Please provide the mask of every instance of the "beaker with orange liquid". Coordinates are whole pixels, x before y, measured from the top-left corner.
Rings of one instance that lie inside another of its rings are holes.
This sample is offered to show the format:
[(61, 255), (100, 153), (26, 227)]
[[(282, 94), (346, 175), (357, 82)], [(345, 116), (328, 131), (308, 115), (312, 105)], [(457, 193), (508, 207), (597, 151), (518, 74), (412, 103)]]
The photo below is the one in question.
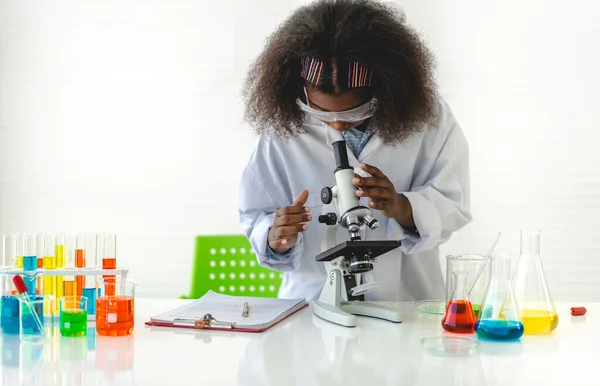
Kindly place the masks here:
[(96, 301), (96, 328), (98, 335), (105, 336), (126, 336), (132, 334), (134, 327), (134, 299), (135, 289), (137, 285), (134, 281), (126, 279), (121, 279), (113, 277), (97, 279), (97, 286), (100, 290), (101, 295)]

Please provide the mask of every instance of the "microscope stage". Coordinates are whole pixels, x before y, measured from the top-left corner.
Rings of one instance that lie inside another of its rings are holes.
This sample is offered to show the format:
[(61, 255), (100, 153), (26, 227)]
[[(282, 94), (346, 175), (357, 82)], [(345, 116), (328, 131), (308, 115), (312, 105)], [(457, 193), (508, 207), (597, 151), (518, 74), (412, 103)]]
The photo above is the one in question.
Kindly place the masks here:
[(374, 258), (384, 254), (400, 246), (402, 241), (396, 240), (360, 240), (358, 241), (346, 241), (335, 246), (323, 252), (316, 256), (316, 261), (329, 261), (342, 256), (349, 258), (353, 255), (356, 255), (361, 257), (368, 255), (372, 258)]

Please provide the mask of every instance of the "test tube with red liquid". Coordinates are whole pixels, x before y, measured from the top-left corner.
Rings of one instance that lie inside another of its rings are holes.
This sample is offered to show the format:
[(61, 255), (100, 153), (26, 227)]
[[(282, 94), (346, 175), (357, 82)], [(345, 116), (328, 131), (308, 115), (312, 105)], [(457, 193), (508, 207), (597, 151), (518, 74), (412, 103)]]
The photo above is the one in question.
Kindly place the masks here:
[[(102, 234), (98, 235), (97, 248), (99, 252), (97, 258), (101, 259), (103, 269), (116, 269), (116, 235), (109, 233), (107, 234)], [(116, 277), (115, 275), (103, 275), (103, 279), (105, 280), (105, 285), (106, 295), (111, 296), (115, 294), (114, 286), (109, 285), (112, 279), (113, 284)]]

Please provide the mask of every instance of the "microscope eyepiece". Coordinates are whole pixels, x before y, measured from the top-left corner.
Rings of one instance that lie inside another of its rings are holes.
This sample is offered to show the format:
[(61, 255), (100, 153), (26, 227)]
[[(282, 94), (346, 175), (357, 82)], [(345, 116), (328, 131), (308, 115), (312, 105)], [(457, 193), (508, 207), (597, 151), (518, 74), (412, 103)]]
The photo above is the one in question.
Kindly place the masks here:
[(345, 169), (352, 169), (351, 165), (350, 167), (347, 151), (346, 141), (337, 141), (332, 144), (333, 147), (335, 160), (336, 164), (336, 168), (334, 173), (340, 170)]

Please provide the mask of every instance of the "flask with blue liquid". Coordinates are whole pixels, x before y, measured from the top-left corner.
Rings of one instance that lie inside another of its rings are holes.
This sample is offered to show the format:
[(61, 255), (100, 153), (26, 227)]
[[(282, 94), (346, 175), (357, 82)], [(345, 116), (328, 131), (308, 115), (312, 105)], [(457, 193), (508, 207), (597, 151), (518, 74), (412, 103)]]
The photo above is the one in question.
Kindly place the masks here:
[(510, 261), (509, 257), (493, 255), (491, 258), (491, 278), (486, 291), (478, 318), (474, 327), (478, 338), (485, 340), (511, 341), (520, 339), (524, 332), (524, 328), (516, 301), (514, 295), (510, 278)]

